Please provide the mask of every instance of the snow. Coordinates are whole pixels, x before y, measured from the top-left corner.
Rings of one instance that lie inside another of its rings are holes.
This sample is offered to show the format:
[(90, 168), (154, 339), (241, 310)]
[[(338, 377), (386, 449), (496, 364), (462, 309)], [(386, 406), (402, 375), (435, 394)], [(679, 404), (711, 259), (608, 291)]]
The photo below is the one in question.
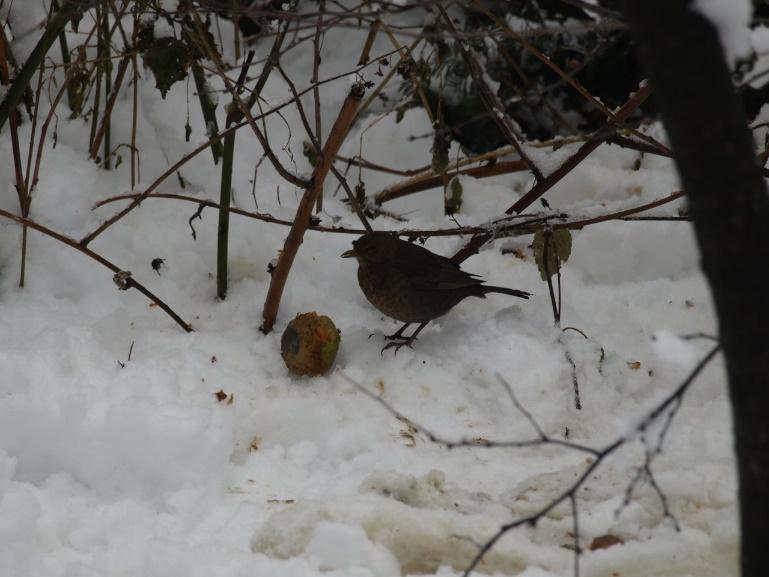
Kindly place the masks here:
[[(368, 304), (355, 282), (355, 264), (338, 258), (354, 237), (308, 232), (288, 280), (274, 332), (265, 336), (257, 329), (270, 278), (266, 267), (282, 247), (287, 228), (233, 215), (230, 230), (230, 287), (226, 301), (215, 300), (216, 213), (209, 208), (188, 229), (196, 204), (150, 198), (89, 245), (159, 295), (196, 330), (188, 335), (136, 291), (117, 291), (110, 271), (69, 247), (30, 230), (26, 287), (18, 288), (20, 227), (0, 220), (0, 575), (49, 577), (196, 576), (381, 577), (416, 574), (459, 575), (500, 525), (543, 508), (589, 465), (586, 455), (551, 446), (516, 449), (475, 447), (446, 450), (351, 386), (348, 376), (414, 421), (446, 439), (530, 440), (535, 434), (495, 375), (499, 372), (547, 435), (601, 448), (633, 428), (650, 408), (677, 386), (712, 345), (707, 341), (681, 341), (679, 335), (716, 332), (716, 317), (689, 224), (677, 222), (607, 222), (575, 231), (572, 254), (563, 271), (563, 324), (585, 334), (554, 328), (547, 287), (540, 279), (527, 236), (498, 240), (463, 265), (491, 282), (535, 293), (530, 301), (512, 301), (503, 294), (466, 301), (423, 331), (414, 349), (381, 355), (382, 335), (398, 327)], [(676, 533), (649, 483), (638, 485), (629, 504), (621, 509), (625, 492), (644, 456), (644, 442), (635, 439), (599, 467), (579, 494), (583, 575), (672, 577), (737, 575), (738, 538), (730, 414), (722, 360), (718, 357), (689, 389), (652, 469), (682, 530)], [(103, 171), (87, 159), (88, 123), (59, 114), (55, 148), (51, 127), (31, 212), (32, 219), (79, 239), (125, 204), (91, 210), (93, 203), (130, 190), (129, 156), (115, 171)], [(636, 171), (636, 152), (602, 145), (545, 196), (555, 211), (586, 217), (636, 206), (667, 195), (679, 187), (671, 160), (645, 155)], [(162, 100), (149, 70), (142, 70), (137, 140), (141, 157), (140, 191), (205, 138), (206, 127), (188, 82), (177, 83)], [(572, 575), (572, 518), (567, 502), (531, 527), (522, 527), (501, 538), (478, 569), (482, 574), (551, 577)], [(430, 122), (414, 108), (397, 124), (393, 116), (365, 116), (351, 129), (341, 153), (404, 169), (430, 165), (430, 138)], [(292, 377), (280, 359), (280, 332), (299, 311), (328, 314), (343, 333), (336, 371), (316, 379)], [(515, 174), (482, 180), (463, 177), (462, 224), (483, 224), (510, 206), (531, 185), (528, 174)], [(382, 216), (372, 222), (376, 229), (452, 227), (443, 213), (443, 193), (437, 188), (390, 202), (384, 208), (410, 218), (406, 224)], [(289, 169), (309, 175), (299, 114), (290, 106), (265, 121), (276, 152)], [(258, 210), (291, 220), (300, 194), (265, 161), (259, 167), (255, 189)], [(173, 176), (158, 189), (203, 198), (218, 197), (219, 171), (206, 150), (180, 169), (186, 188)], [(260, 145), (247, 127), (236, 138), (233, 185), (237, 207), (257, 210), (250, 192)], [(353, 69), (367, 30), (330, 31), (323, 45), (322, 78)], [(301, 89), (312, 76), (312, 47), (305, 42), (283, 56), (283, 66)], [(343, 78), (320, 87), (325, 139), (349, 86)], [(131, 141), (131, 89), (125, 86), (112, 117), (113, 144)], [(328, 181), (323, 220), (359, 226)], [(403, 177), (350, 168), (350, 184), (361, 178), (371, 194)], [(0, 209), (18, 212), (12, 169), (0, 171)], [(274, 73), (264, 89), (264, 110), (287, 100), (287, 85)], [(18, 22), (33, 23), (44, 13), (37, 3), (16, 3), (13, 10)], [(465, 240), (454, 237), (435, 237), (426, 244), (432, 251), (451, 255)], [(553, 151), (528, 147), (550, 171), (572, 146)], [(625, 543), (590, 552), (592, 539), (610, 533)], [(0, 137), (0, 167), (13, 166), (10, 138)], [(372, 48), (372, 58), (393, 48), (381, 36)], [(574, 409), (573, 373), (578, 378), (583, 409)], [(654, 214), (676, 214), (682, 200), (654, 210)], [(221, 23), (226, 48), (232, 46), (232, 26)], [(23, 151), (30, 136), (29, 122), (19, 128)], [(193, 130), (189, 144), (183, 136), (187, 109)], [(166, 260), (158, 275), (149, 264), (157, 257)], [(651, 427), (646, 442), (653, 445), (660, 428)], [(218, 390), (232, 396), (232, 403), (217, 401)], [(258, 60), (270, 47), (259, 43)], [(664, 139), (660, 125), (649, 132)]]
[(693, 0), (692, 9), (700, 14), (712, 23), (718, 31), (723, 49), (730, 66), (734, 67), (737, 61), (748, 56), (752, 50), (751, 41), (751, 31), (749, 26), (752, 13), (752, 3), (748, 0)]

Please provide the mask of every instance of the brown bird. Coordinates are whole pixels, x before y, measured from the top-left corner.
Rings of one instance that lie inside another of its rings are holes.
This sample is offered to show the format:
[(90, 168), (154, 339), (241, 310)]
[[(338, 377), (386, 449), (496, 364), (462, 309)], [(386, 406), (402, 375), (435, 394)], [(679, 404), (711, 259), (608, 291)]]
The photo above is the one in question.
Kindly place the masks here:
[[(474, 275), (461, 270), (458, 264), (447, 258), (431, 252), (423, 247), (401, 240), (387, 232), (370, 232), (353, 241), (353, 249), (341, 254), (343, 258), (356, 258), (358, 262), (358, 282), (367, 299), (381, 312), (406, 324), (394, 334), (385, 337), (391, 340), (400, 340), (399, 344), (391, 341), (383, 350), (395, 346), (397, 351), (403, 345), (411, 346), (417, 335), (428, 322), (445, 314), (466, 297), (472, 296), (482, 298), (489, 293), (500, 293), (528, 299), (531, 293), (518, 290), (485, 285), (483, 280)], [(403, 331), (412, 323), (421, 324), (409, 338), (402, 336)]]

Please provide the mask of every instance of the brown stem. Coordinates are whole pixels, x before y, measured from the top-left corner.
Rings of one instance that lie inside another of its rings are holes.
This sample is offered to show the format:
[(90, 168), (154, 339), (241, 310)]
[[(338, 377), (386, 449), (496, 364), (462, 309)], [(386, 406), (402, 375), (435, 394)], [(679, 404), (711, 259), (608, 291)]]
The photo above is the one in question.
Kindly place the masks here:
[[(378, 205), (417, 192), (430, 189), (441, 185), (443, 176), (429, 173), (418, 175), (410, 179), (392, 185), (373, 195), (373, 201)], [(485, 178), (505, 174), (524, 171), (529, 168), (526, 162), (519, 160), (496, 163), (492, 165), (473, 167), (466, 169), (454, 171), (448, 169), (448, 173), (452, 176), (461, 175), (468, 175), (477, 178)]]
[(376, 37), (382, 24), (382, 22), (377, 18), (371, 25), (358, 62), (358, 65), (366, 64), (369, 60), (370, 51), (373, 46)]
[(347, 165), (360, 167), (375, 171), (406, 177), (410, 177), (424, 172), (430, 169), (430, 166), (425, 166), (415, 169), (399, 169), (375, 163), (359, 156), (352, 157), (348, 157), (341, 155), (337, 155), (336, 160), (346, 163)]
[(335, 157), (347, 133), (364, 93), (363, 85), (356, 84), (350, 91), (343, 104), (326, 142), (319, 160), (313, 172), (310, 186), (305, 192), (298, 206), (295, 219), (287, 237), (276, 267), (273, 272), (264, 307), (261, 331), (266, 334), (270, 332), (274, 325), (282, 293), (291, 267), (310, 221), (313, 206), (318, 196)]
[[(15, 186), (22, 215), (26, 216), (29, 210), (29, 192), (21, 164), (21, 156), (18, 131), (21, 116), (16, 108), (9, 111), (9, 119), (14, 170), (16, 181)], [(8, 63), (8, 53), (5, 48), (5, 43), (0, 41), (0, 84), (6, 86), (10, 81), (10, 73)], [(23, 288), (25, 280), (26, 262), (27, 231), (26, 226), (22, 229), (21, 262), (19, 281), (19, 286)], [(43, 82), (38, 85), (38, 97), (39, 89)]]

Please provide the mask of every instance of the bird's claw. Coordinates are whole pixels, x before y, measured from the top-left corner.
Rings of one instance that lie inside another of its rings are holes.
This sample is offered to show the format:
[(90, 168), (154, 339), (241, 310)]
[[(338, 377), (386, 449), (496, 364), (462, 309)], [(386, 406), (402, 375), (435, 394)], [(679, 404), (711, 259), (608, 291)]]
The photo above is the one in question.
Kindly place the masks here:
[(418, 339), (410, 337), (407, 338), (400, 336), (397, 338), (404, 339), (400, 342), (388, 342), (381, 350), (379, 354), (383, 356), (385, 350), (395, 347), (394, 356), (397, 356), (397, 352), (404, 346), (413, 349), (413, 342)]

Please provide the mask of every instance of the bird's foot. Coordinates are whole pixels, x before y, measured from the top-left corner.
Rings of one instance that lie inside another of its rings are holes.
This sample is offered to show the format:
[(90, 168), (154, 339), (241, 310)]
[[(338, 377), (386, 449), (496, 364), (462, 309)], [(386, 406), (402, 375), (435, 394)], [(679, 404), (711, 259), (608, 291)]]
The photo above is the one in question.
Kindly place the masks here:
[[(395, 342), (395, 340), (388, 343), (381, 349), (380, 354), (383, 356), (385, 350), (392, 348), (394, 348), (394, 355), (397, 355), (397, 352), (404, 346), (413, 349), (413, 343), (417, 340), (415, 336), (408, 337), (404, 337), (400, 335), (394, 338), (400, 340), (400, 342)], [(390, 336), (385, 338), (391, 338)]]
[[(404, 341), (409, 339), (411, 337), (404, 336), (397, 333), (389, 335), (382, 335), (384, 339), (389, 341), (396, 340), (400, 340)], [(373, 337), (382, 334), (378, 332), (373, 332), (368, 335), (367, 339), (369, 340)]]
[[(384, 339), (390, 341), (408, 341), (411, 337), (402, 335), (402, 330), (395, 333), (388, 335), (384, 335)], [(392, 344), (394, 343), (389, 343)]]

